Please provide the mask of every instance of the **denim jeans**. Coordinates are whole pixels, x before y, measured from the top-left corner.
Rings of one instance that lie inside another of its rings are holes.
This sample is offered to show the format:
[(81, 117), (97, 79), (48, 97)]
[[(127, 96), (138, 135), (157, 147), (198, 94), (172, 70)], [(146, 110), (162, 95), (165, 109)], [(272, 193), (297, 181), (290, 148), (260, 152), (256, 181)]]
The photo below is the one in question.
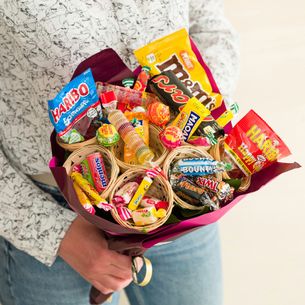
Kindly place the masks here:
[[(147, 251), (144, 255), (151, 260), (153, 267), (153, 276), (151, 282), (145, 287), (139, 287), (131, 283), (125, 290), (132, 305), (217, 305), (222, 304), (222, 284), (220, 250), (217, 224), (212, 224), (181, 237), (171, 243), (155, 246)], [(89, 298), (90, 284), (86, 281), (66, 263), (59, 256), (51, 267), (47, 267), (32, 257), (17, 249), (11, 244), (0, 237), (0, 302), (4, 305), (82, 305), (89, 304)], [(118, 304), (120, 295), (116, 292), (108, 305)], [(58, 196), (59, 203), (64, 205), (63, 200)]]

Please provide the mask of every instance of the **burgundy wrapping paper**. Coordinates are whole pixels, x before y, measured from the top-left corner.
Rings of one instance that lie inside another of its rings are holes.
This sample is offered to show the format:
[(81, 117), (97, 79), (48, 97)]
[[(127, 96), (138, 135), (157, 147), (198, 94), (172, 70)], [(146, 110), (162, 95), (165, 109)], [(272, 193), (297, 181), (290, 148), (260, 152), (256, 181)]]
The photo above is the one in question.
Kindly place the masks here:
[[(50, 169), (57, 183), (60, 190), (72, 209), (87, 220), (105, 232), (108, 239), (109, 247), (111, 249), (127, 255), (134, 256), (142, 255), (146, 250), (158, 243), (163, 241), (172, 240), (197, 228), (216, 222), (244, 197), (249, 194), (258, 190), (277, 176), (287, 171), (300, 167), (299, 163), (276, 163), (253, 176), (252, 182), (250, 187), (245, 193), (237, 195), (234, 200), (224, 207), (216, 211), (189, 219), (183, 220), (178, 223), (166, 225), (153, 231), (154, 232), (144, 233), (131, 229), (125, 228), (116, 223), (98, 216), (90, 214), (83, 208), (78, 199), (74, 190), (71, 178), (67, 174), (64, 167), (62, 167), (64, 160), (64, 151), (56, 142), (56, 136), (54, 130), (51, 137), (52, 152), (53, 156), (49, 164)], [(134, 73), (130, 71), (115, 52), (111, 49), (106, 49), (92, 56), (80, 64), (77, 68), (73, 76), (74, 77), (91, 67), (95, 81), (99, 81), (120, 84), (123, 78), (136, 76), (140, 69), (136, 69)], [(105, 301), (110, 295), (104, 295), (93, 288), (90, 294), (90, 300), (91, 304), (99, 304)], [(205, 64), (198, 51), (194, 43), (192, 42), (193, 49), (201, 63), (207, 71), (214, 91), (219, 93), (219, 91), (210, 71)], [(224, 102), (220, 108), (211, 113), (217, 117), (226, 110)], [(227, 131), (231, 129), (231, 125), (227, 124)]]

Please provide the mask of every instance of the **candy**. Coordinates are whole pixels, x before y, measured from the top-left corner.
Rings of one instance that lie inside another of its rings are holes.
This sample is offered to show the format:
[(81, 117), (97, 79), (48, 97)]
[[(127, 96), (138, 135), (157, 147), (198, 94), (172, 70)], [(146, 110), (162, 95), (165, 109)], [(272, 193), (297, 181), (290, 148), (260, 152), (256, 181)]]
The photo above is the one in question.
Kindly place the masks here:
[(101, 107), (97, 94), (95, 84), (91, 70), (90, 68), (75, 78), (63, 88), (53, 100), (49, 100), (48, 104), (49, 116), (52, 124), (53, 124), (57, 134), (64, 142), (73, 143), (79, 142), (86, 133), (92, 121), (99, 116), (99, 114)]
[(80, 143), (78, 142), (82, 142), (86, 139), (75, 129), (71, 129), (71, 131), (62, 136), (61, 135), (61, 139), (65, 142), (69, 144)]
[(114, 92), (115, 91), (109, 91), (100, 94), (100, 99), (103, 107), (106, 111), (108, 113), (116, 109), (118, 101), (117, 102), (117, 98)]
[(119, 140), (120, 137), (114, 126), (110, 124), (104, 124), (97, 130), (96, 135), (96, 136), (98, 143), (106, 147), (109, 147), (116, 144)]
[(86, 194), (85, 194), (75, 181), (74, 183), (73, 181), (73, 186), (75, 190), (77, 196), (80, 202), (84, 208), (85, 209), (91, 214), (95, 214), (95, 210)]
[(123, 112), (128, 111), (132, 111), (135, 107), (140, 106), (147, 108), (150, 103), (156, 102), (160, 102), (160, 99), (154, 94), (146, 92), (142, 92), (138, 91), (132, 89), (105, 83), (98, 82), (97, 85), (98, 92), (114, 91), (118, 101), (117, 109), (121, 110)]
[[(128, 120), (129, 121), (130, 121), (138, 135), (141, 137), (146, 145), (149, 145), (149, 123), (145, 113), (137, 112), (125, 112), (124, 114)], [(135, 152), (127, 145), (125, 145), (124, 148), (124, 162), (128, 163), (129, 164), (138, 164), (137, 159)]]
[(73, 171), (77, 172), (82, 173), (82, 168), (81, 164), (74, 164), (72, 168), (72, 172)]
[(113, 208), (112, 204), (110, 204), (103, 198), (102, 198), (99, 194), (91, 185), (80, 173), (76, 172), (72, 172), (71, 175), (72, 180), (82, 189), (89, 198), (93, 200), (94, 204), (99, 208), (101, 208), (107, 211), (111, 210)]
[(144, 196), (140, 204), (141, 207), (152, 207), (152, 206), (156, 208), (157, 210), (162, 209), (168, 210), (169, 203), (167, 201), (163, 201), (153, 197), (148, 196)]
[(174, 114), (178, 114), (183, 107), (193, 96), (192, 94), (185, 86), (176, 76), (172, 71), (165, 71), (153, 77), (150, 81), (149, 86), (152, 92), (154, 93), (165, 103), (170, 106)]
[(230, 132), (225, 140), (224, 147), (225, 151), (240, 169), (244, 175), (248, 176), (253, 174), (270, 165), (281, 158), (288, 156), (290, 152), (288, 148), (280, 138), (271, 128), (267, 123), (252, 110), (250, 110), (234, 127)]
[(160, 213), (159, 211), (156, 211), (155, 207), (146, 207), (148, 208), (144, 208), (132, 211), (132, 218), (136, 226), (143, 226), (155, 223), (159, 218), (162, 218), (166, 216), (166, 211), (162, 209), (161, 209)]
[(214, 176), (207, 176), (205, 177), (197, 177), (196, 176), (195, 181), (197, 185), (205, 188), (213, 192), (217, 195), (218, 199), (222, 201), (226, 201), (232, 198), (232, 197), (234, 190), (229, 184), (219, 180)]
[(85, 159), (81, 162), (80, 167), (81, 165), (81, 172), (84, 178), (93, 186), (94, 186), (94, 184), (93, 179), (91, 174), (90, 169), (88, 162), (88, 161), (89, 160)]
[(169, 107), (159, 102), (153, 102), (155, 103), (151, 103), (148, 107), (147, 112), (148, 119), (153, 123), (158, 126), (163, 126), (167, 124), (169, 122), (170, 118), (170, 112)]
[(138, 107), (134, 107), (132, 110), (132, 112), (141, 112), (145, 113), (146, 112), (145, 108), (141, 106), (136, 106)]
[(233, 118), (234, 116), (234, 114), (232, 110), (227, 110), (217, 118), (216, 121), (219, 126), (222, 127), (226, 126)]
[(100, 193), (105, 190), (109, 182), (104, 162), (101, 153), (97, 152), (87, 156), (86, 158), (88, 162), (90, 170), (96, 190)]
[(139, 186), (136, 192), (132, 198), (129, 204), (128, 203), (128, 208), (133, 211), (136, 210), (140, 203), (142, 199), (146, 193), (153, 182), (153, 180), (149, 177), (145, 176)]
[(181, 159), (176, 162), (173, 168), (173, 172), (176, 173), (181, 173), (187, 176), (201, 176), (213, 174), (218, 173), (229, 170), (232, 168), (231, 164), (218, 161), (206, 158), (183, 158), (185, 159)]
[(188, 202), (193, 205), (202, 206), (208, 206), (212, 209), (218, 209), (218, 201), (214, 202), (210, 197), (204, 188), (198, 186), (190, 180), (185, 177), (181, 177), (180, 179), (176, 180), (174, 184), (173, 185), (173, 189), (178, 196), (184, 199)]
[(134, 53), (139, 62), (142, 66), (146, 65), (151, 67), (151, 74), (156, 75), (163, 71), (172, 71), (194, 96), (210, 110), (211, 110), (220, 106), (222, 102), (222, 97), (220, 94), (213, 92), (212, 86), (209, 80), (208, 73), (205, 69), (199, 62), (195, 54), (192, 49), (189, 37), (186, 29), (182, 29), (178, 31), (155, 41), (135, 51)]
[(161, 176), (165, 177), (164, 173), (160, 167), (159, 166), (155, 166), (154, 168), (147, 169), (145, 172), (147, 177), (151, 178), (155, 178), (160, 175), (163, 175)]
[(210, 113), (210, 111), (204, 106), (194, 97), (192, 97), (187, 103), (176, 118), (172, 123), (171, 125), (174, 126), (179, 127), (182, 131), (182, 140), (187, 141), (192, 135), (196, 130), (205, 117), (207, 117)]
[(167, 126), (160, 134), (160, 139), (166, 148), (171, 149), (181, 146), (182, 142), (182, 138), (183, 136), (182, 132), (180, 128), (175, 126)]
[(120, 110), (115, 110), (110, 113), (108, 117), (109, 121), (113, 124), (123, 140), (129, 147), (133, 151), (136, 153), (138, 163), (142, 164), (146, 164), (152, 161), (154, 157), (154, 154), (149, 147), (145, 144), (143, 140), (137, 133), (135, 129)]
[(132, 87), (134, 83), (134, 79), (132, 78), (126, 78), (122, 80), (122, 82), (123, 86), (127, 88), (131, 88)]
[(211, 146), (211, 144), (208, 138), (206, 137), (195, 136), (191, 136), (187, 142), (192, 145), (198, 146), (209, 147)]
[(120, 218), (124, 221), (126, 221), (132, 218), (132, 216), (131, 212), (128, 208), (124, 207), (118, 207), (116, 208), (118, 215), (119, 213)]
[(119, 205), (125, 205), (129, 203), (133, 197), (135, 193), (139, 187), (139, 184), (136, 182), (129, 182), (125, 184), (114, 194), (112, 201), (116, 206)]
[(147, 84), (150, 77), (149, 70), (150, 72), (150, 67), (146, 66), (143, 66), (141, 72), (140, 72), (136, 81), (133, 89), (138, 91), (143, 92), (146, 90)]
[(214, 119), (211, 115), (207, 115), (203, 120), (198, 127), (195, 133), (197, 135), (203, 137), (207, 137), (212, 145), (217, 143), (217, 140), (219, 137), (223, 137), (225, 133), (223, 129)]

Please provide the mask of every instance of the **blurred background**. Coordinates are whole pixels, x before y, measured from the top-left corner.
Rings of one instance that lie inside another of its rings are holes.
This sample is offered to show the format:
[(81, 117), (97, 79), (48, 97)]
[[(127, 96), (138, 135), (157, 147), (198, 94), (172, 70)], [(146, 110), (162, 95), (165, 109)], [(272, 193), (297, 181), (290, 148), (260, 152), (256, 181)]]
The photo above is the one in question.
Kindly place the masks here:
[[(305, 241), (305, 172), (303, 168), (284, 174), (273, 181), (258, 192), (247, 197), (220, 221), (224, 279), (224, 305), (297, 305), (305, 304)], [(251, 107), (266, 120), (288, 145), (293, 155), (284, 161), (297, 161), (305, 167), (305, 99), (303, 95), (305, 63), (305, 0), (276, 1), (266, 0), (247, 1), (239, 0), (225, 0), (226, 15), (240, 35), (241, 69), (240, 77), (234, 100), (240, 105), (240, 119)], [(128, 304), (124, 295), (121, 300), (121, 304)]]

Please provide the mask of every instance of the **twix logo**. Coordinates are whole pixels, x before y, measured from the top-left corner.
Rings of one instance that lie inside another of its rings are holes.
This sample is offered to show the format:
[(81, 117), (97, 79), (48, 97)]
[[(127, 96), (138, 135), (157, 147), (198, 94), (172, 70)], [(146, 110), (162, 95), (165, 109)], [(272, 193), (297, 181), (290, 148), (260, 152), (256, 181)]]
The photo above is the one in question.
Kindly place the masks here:
[[(173, 54), (169, 59), (162, 63), (155, 66), (161, 71), (172, 71), (177, 77), (191, 92), (193, 96), (194, 96), (201, 102), (205, 105), (209, 105), (208, 109), (215, 107), (215, 98), (208, 95), (207, 92), (202, 89), (201, 85), (197, 82), (193, 83), (188, 73), (184, 68), (184, 66), (179, 60), (176, 54)], [(192, 63), (187, 60), (186, 52), (183, 52), (182, 57), (186, 66), (189, 67)]]
[(160, 75), (152, 79), (152, 82), (156, 84), (157, 84), (158, 88), (171, 95), (172, 100), (177, 103), (183, 104), (187, 103), (190, 98), (190, 97), (184, 94), (182, 90), (178, 89), (176, 85), (174, 84), (168, 84), (170, 83), (170, 79), (168, 76), (164, 75)]

